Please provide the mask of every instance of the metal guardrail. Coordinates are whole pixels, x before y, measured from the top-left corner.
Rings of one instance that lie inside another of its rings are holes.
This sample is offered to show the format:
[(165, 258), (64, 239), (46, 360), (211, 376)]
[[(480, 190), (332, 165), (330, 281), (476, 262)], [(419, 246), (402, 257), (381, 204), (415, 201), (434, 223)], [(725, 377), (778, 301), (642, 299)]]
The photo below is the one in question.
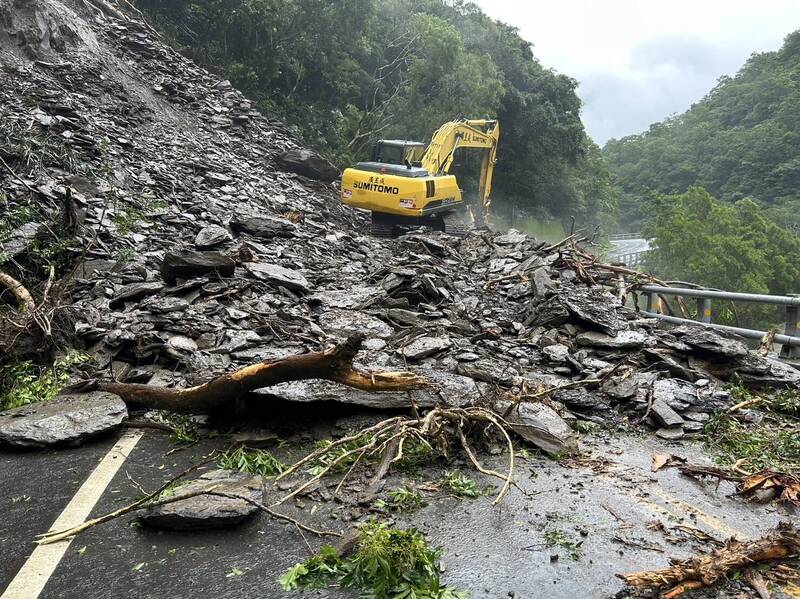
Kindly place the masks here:
[[(786, 307), (785, 327), (784, 334), (775, 334), (774, 341), (783, 345), (780, 355), (782, 358), (795, 359), (800, 357), (800, 296), (779, 296), (684, 288), (643, 285), (638, 288), (647, 294), (647, 306), (644, 313), (675, 324), (692, 323), (699, 323), (707, 327), (735, 333), (744, 337), (754, 339), (762, 339), (769, 332), (711, 323), (711, 300), (715, 299), (783, 306)], [(671, 295), (697, 298), (698, 321), (665, 315), (661, 313), (661, 295)]]
[(636, 239), (641, 238), (641, 233), (622, 233), (620, 234), (612, 234), (608, 235), (608, 240), (611, 241), (623, 240), (632, 239)]
[(634, 267), (639, 265), (643, 263), (643, 258), (646, 251), (639, 251), (641, 252), (636, 252), (618, 255), (613, 258), (613, 262), (620, 262), (628, 267)]

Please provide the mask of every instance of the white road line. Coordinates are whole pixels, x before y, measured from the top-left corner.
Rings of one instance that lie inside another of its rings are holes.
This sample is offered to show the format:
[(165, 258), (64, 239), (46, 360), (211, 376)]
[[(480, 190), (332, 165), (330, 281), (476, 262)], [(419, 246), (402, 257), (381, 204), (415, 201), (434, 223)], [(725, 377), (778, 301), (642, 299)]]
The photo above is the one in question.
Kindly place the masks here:
[[(85, 521), (115, 475), (143, 434), (141, 430), (127, 430), (108, 452), (74, 496), (50, 528), (51, 531), (59, 531), (79, 525)], [(1, 599), (36, 599), (40, 594), (66, 552), (72, 540), (68, 539), (56, 543), (37, 546), (0, 598)]]

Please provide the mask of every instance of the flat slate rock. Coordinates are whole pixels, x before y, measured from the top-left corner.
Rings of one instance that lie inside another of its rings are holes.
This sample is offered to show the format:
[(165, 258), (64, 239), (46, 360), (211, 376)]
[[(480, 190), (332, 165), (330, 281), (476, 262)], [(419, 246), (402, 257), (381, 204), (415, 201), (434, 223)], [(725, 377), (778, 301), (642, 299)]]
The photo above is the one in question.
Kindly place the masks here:
[[(199, 495), (147, 510), (140, 518), (143, 523), (149, 526), (174, 530), (198, 530), (229, 527), (240, 523), (260, 510), (255, 506), (242, 499), (234, 499), (210, 495)], [(214, 488), (213, 490), (247, 497), (254, 501), (263, 502), (262, 477), (229, 470), (214, 470), (204, 474), (196, 480), (177, 488), (174, 493), (178, 496), (201, 490)]]
[(216, 273), (223, 277), (232, 277), (235, 270), (235, 263), (233, 259), (218, 252), (212, 251), (199, 251), (183, 250), (185, 251), (166, 252), (160, 268), (160, 272), (165, 282), (171, 285), (175, 285), (178, 279), (189, 279)]
[(265, 215), (261, 216), (246, 216), (238, 217), (231, 222), (231, 228), (237, 232), (244, 232), (254, 236), (263, 238), (284, 237), (290, 237), (294, 235), (296, 227), (292, 222), (286, 219), (278, 217)]
[(685, 332), (681, 338), (682, 342), (701, 352), (713, 354), (728, 357), (737, 357), (744, 356), (749, 352), (744, 343), (734, 338), (724, 336), (705, 328), (699, 327), (686, 327)]
[(259, 263), (248, 263), (245, 265), (248, 271), (256, 277), (295, 292), (306, 293), (310, 290), (310, 284), (300, 272), (274, 264), (257, 262)]
[(363, 333), (369, 337), (385, 339), (393, 335), (393, 328), (382, 320), (362, 312), (340, 309), (333, 309), (322, 314), (319, 318), (319, 325), (326, 333), (342, 337), (346, 337), (358, 333)]
[(424, 336), (415, 340), (408, 345), (399, 350), (408, 360), (417, 361), (431, 356), (451, 347), (452, 343), (449, 338), (441, 337), (434, 337)]
[(614, 335), (609, 335), (594, 331), (589, 331), (582, 333), (577, 336), (576, 340), (580, 345), (613, 349), (619, 349), (638, 348), (643, 346), (648, 341), (648, 335), (637, 331), (623, 330)]
[(58, 396), (52, 400), (32, 404), (0, 412), (0, 442), (19, 447), (45, 447), (62, 444), (78, 444), (86, 438), (112, 430), (120, 425), (127, 417), (127, 409), (121, 398), (114, 394), (97, 391), (84, 394), (67, 394)]
[(427, 368), (414, 369), (415, 373), (428, 379), (434, 386), (429, 389), (418, 389), (405, 392), (372, 392), (357, 389), (326, 380), (306, 380), (286, 382), (256, 391), (256, 394), (274, 396), (286, 401), (299, 402), (335, 402), (378, 409), (392, 409), (409, 408), (415, 405), (419, 408), (427, 409), (441, 403), (450, 407), (466, 407), (477, 404), (482, 397), (474, 380), (468, 377)]
[(116, 292), (114, 296), (109, 303), (109, 307), (113, 309), (127, 302), (136, 302), (150, 295), (156, 294), (163, 290), (165, 286), (162, 282), (151, 282), (133, 283), (121, 286)]

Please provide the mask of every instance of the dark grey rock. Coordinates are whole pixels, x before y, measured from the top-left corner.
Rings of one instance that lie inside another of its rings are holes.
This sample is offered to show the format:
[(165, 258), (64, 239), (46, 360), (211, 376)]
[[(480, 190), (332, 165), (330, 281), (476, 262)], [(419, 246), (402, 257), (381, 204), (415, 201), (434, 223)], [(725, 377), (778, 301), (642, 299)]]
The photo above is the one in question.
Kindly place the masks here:
[(28, 222), (13, 230), (0, 244), (0, 263), (30, 251), (39, 236), (45, 231), (45, 227), (42, 223), (34, 222)]
[(582, 324), (589, 328), (603, 332), (614, 337), (623, 327), (624, 325), (617, 314), (612, 302), (616, 300), (609, 294), (596, 288), (589, 290), (580, 290), (580, 288), (573, 288), (563, 299), (563, 303), (569, 312)]
[(59, 444), (77, 444), (89, 437), (112, 430), (120, 425), (127, 417), (127, 409), (121, 398), (114, 394), (96, 391), (84, 394), (60, 395), (50, 401), (40, 402), (5, 411), (0, 413), (0, 441), (14, 446), (27, 447), (44, 447)]
[(748, 352), (747, 347), (739, 340), (730, 336), (725, 336), (706, 328), (693, 326), (684, 328), (685, 331), (681, 338), (682, 342), (692, 347), (695, 351), (728, 357), (737, 357), (746, 355)]
[(229, 257), (215, 251), (197, 251), (185, 250), (166, 253), (160, 267), (160, 272), (164, 281), (171, 285), (175, 285), (178, 279), (188, 279), (213, 274), (217, 274), (223, 277), (232, 277), (235, 270), (235, 262)]
[(496, 385), (509, 386), (513, 384), (515, 377), (520, 376), (520, 371), (511, 363), (489, 358), (482, 358), (482, 359), (470, 362), (458, 362), (457, 371), (461, 375), (469, 377), (475, 380)]
[(653, 361), (655, 368), (661, 371), (666, 371), (672, 376), (691, 382), (696, 380), (700, 376), (698, 372), (689, 368), (678, 361), (666, 350), (645, 348), (643, 352), (646, 357)]
[[(209, 495), (199, 495), (147, 510), (140, 518), (142, 522), (149, 526), (174, 530), (198, 530), (228, 527), (238, 524), (258, 512), (259, 508), (243, 500)], [(175, 489), (175, 495), (179, 496), (205, 489), (213, 490), (247, 497), (254, 501), (263, 502), (262, 481), (260, 476), (226, 470), (215, 470), (204, 474), (198, 479)]]
[(542, 267), (535, 269), (531, 276), (531, 291), (538, 297), (543, 297), (555, 288), (555, 284), (550, 275), (550, 269), (546, 267)]
[(293, 236), (296, 230), (296, 226), (288, 220), (283, 218), (265, 215), (259, 216), (246, 216), (238, 217), (231, 222), (231, 228), (237, 232), (245, 232), (257, 237), (267, 238), (280, 237), (289, 237)]
[(651, 413), (655, 419), (661, 424), (667, 427), (672, 427), (681, 425), (684, 421), (684, 419), (664, 401), (660, 399), (654, 399), (651, 408)]
[(653, 380), (655, 376), (654, 374), (637, 373), (630, 376), (626, 376), (612, 377), (603, 384), (602, 389), (606, 394), (617, 399), (628, 399), (634, 397), (639, 389), (648, 386)]
[(656, 435), (661, 438), (667, 440), (678, 440), (682, 439), (685, 435), (683, 428), (680, 426), (673, 427), (665, 427), (661, 428), (656, 431)]
[(194, 240), (195, 247), (199, 249), (206, 249), (214, 247), (231, 240), (231, 236), (228, 230), (218, 225), (211, 224), (204, 227), (198, 232)]
[(122, 305), (127, 302), (136, 302), (148, 296), (156, 294), (164, 289), (164, 284), (155, 280), (154, 282), (134, 283), (122, 286), (116, 292), (108, 306), (112, 309)]
[(309, 178), (326, 182), (331, 182), (337, 179), (340, 175), (340, 170), (322, 156), (308, 149), (296, 149), (285, 152), (278, 159), (278, 164), (284, 169), (305, 176)]
[(653, 397), (654, 401), (661, 401), (677, 411), (682, 411), (695, 404), (704, 403), (697, 388), (691, 383), (678, 379), (662, 379), (657, 381), (653, 385)]
[(310, 289), (310, 284), (300, 272), (274, 264), (257, 262), (245, 264), (246, 269), (259, 279), (267, 281), (275, 285), (284, 287), (292, 291), (303, 293), (307, 293)]
[(413, 341), (409, 344), (401, 348), (400, 351), (408, 360), (417, 361), (434, 355), (442, 351), (451, 347), (452, 343), (449, 338), (443, 337), (434, 337), (424, 336)]

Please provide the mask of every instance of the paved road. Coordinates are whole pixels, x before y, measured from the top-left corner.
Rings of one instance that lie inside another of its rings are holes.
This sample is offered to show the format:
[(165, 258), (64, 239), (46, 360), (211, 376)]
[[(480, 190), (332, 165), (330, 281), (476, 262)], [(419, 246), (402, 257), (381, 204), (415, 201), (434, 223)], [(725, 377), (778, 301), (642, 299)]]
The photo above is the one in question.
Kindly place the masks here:
[[(649, 467), (652, 452), (675, 452), (693, 459), (703, 459), (697, 448), (668, 445), (660, 440), (601, 435), (584, 441), (584, 455), (608, 461), (582, 460), (567, 466), (542, 457), (521, 460), (516, 471), (525, 496), (515, 489), (503, 504), (493, 508), (490, 498), (462, 501), (448, 497), (430, 497), (428, 506), (411, 516), (399, 518), (399, 524), (416, 526), (445, 549), (444, 580), (481, 598), (605, 598), (622, 589), (614, 573), (666, 566), (668, 556), (687, 556), (692, 550), (691, 543), (669, 545), (662, 534), (648, 529), (646, 523), (659, 518), (666, 526), (687, 523), (722, 539), (732, 534), (756, 536), (785, 516), (781, 508), (744, 503), (727, 497), (731, 487), (696, 483), (668, 470), (651, 475)], [(214, 597), (221, 598), (284, 597), (275, 579), (288, 567), (309, 555), (303, 538), (291, 527), (261, 515), (235, 529), (196, 533), (158, 532), (137, 527), (130, 515), (89, 530), (74, 540), (40, 594), (43, 599), (165, 598)], [(56, 451), (0, 452), (0, 589), (5, 589), (31, 554), (34, 535), (46, 531), (120, 435), (116, 434), (83, 447)], [(93, 517), (127, 504), (138, 495), (127, 475), (151, 490), (226, 441), (211, 439), (176, 453), (163, 433), (147, 430), (91, 511)], [(314, 526), (344, 530), (350, 526), (347, 504), (319, 504), (303, 497), (291, 512)], [(545, 530), (560, 530), (569, 540), (582, 543), (580, 559), (574, 560), (561, 547), (545, 547)], [(288, 460), (314, 441), (307, 433), (274, 452)], [(407, 483), (435, 480), (439, 471), (430, 469), (409, 480), (395, 476), (388, 481), (391, 488)], [(307, 595), (314, 597), (355, 597), (338, 591), (325, 590)], [(499, 456), (493, 465), (500, 470), (506, 465)], [(305, 535), (314, 547), (321, 543), (311, 535)], [(635, 548), (631, 543), (649, 545), (650, 549)], [(449, 465), (469, 470), (467, 463)], [(236, 567), (243, 575), (228, 576)]]
[(623, 255), (641, 252), (649, 250), (650, 246), (648, 240), (641, 238), (631, 239), (611, 241), (613, 247), (609, 252), (609, 257), (618, 257)]

